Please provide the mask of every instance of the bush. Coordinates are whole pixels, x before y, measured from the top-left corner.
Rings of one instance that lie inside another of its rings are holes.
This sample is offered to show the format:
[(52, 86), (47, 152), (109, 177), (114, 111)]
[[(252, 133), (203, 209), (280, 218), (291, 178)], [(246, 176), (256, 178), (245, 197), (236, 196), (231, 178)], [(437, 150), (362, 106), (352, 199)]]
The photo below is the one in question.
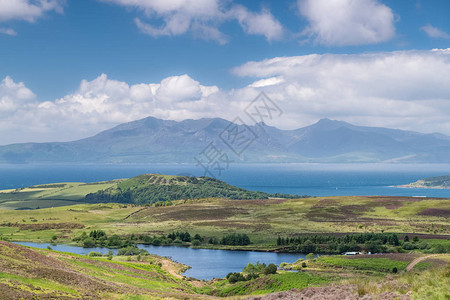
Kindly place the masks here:
[(260, 263), (259, 261), (255, 264), (249, 263), (245, 268), (244, 266), (243, 272), (246, 273), (263, 273), (266, 268), (267, 267), (265, 263)]
[(308, 253), (310, 254), (306, 255), (306, 260), (310, 260), (314, 258), (314, 253)]
[(427, 249), (429, 248), (429, 244), (424, 241), (423, 241), (419, 243), (418, 242), (417, 248), (422, 250)]
[(413, 243), (405, 242), (402, 247), (403, 249), (408, 250), (414, 250), (416, 248), (415, 245), (411, 244)]
[(192, 243), (193, 246), (200, 246), (201, 245), (201, 241), (196, 239), (194, 239)]
[(397, 272), (398, 274), (398, 270), (397, 267), (395, 267), (392, 269), (392, 273), (396, 274)]
[(265, 268), (263, 273), (266, 275), (271, 274), (275, 274), (277, 271), (277, 267), (274, 263), (270, 264)]
[(116, 255), (123, 256), (129, 256), (143, 254), (145, 255), (148, 254), (147, 250), (143, 249), (140, 249), (135, 246), (130, 246), (123, 248), (119, 249), (118, 254)]
[(245, 281), (247, 280), (242, 273), (229, 273), (227, 276), (229, 283), (235, 283), (239, 281)]
[(433, 252), (436, 253), (447, 253), (448, 249), (447, 251), (446, 247), (441, 244), (436, 245), (433, 249)]
[(90, 251), (92, 252), (89, 252), (88, 256), (93, 257), (103, 256), (102, 255), (100, 252)]
[(304, 268), (308, 267), (307, 266), (306, 262), (302, 262), (302, 267)]
[(253, 273), (251, 273), (247, 275), (246, 280), (248, 281), (259, 278), (259, 274)]
[(83, 247), (86, 248), (91, 248), (95, 247), (96, 244), (94, 239), (89, 237), (83, 240)]
[(219, 242), (217, 238), (215, 237), (211, 237), (208, 241), (209, 244), (217, 245)]

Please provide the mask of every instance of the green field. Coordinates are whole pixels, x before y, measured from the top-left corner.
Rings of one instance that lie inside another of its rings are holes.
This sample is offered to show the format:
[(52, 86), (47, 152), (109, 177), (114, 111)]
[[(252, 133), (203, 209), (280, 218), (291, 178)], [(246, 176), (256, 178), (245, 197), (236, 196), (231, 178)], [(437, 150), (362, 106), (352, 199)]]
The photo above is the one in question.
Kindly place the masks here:
[(66, 183), (48, 184), (13, 190), (6, 190), (0, 191), (0, 209), (28, 209), (45, 208), (72, 205), (85, 202), (84, 197), (90, 193), (116, 186), (121, 180), (116, 180), (114, 181), (92, 183), (77, 183), (79, 182)]
[[(174, 231), (188, 231), (192, 234), (198, 234), (205, 238), (218, 237), (231, 232), (248, 234), (254, 244), (243, 247), (250, 249), (263, 245), (262, 249), (273, 249), (276, 245), (277, 236), (295, 236), (311, 233), (330, 233), (335, 234), (344, 233), (383, 232), (408, 233), (411, 237), (418, 234), (420, 238), (433, 239), (430, 243), (434, 244), (443, 242), (447, 248), (450, 231), (449, 218), (429, 215), (434, 210), (443, 210), (450, 205), (450, 199), (409, 198), (405, 197), (356, 197), (335, 197), (291, 199), (243, 200), (231, 200), (214, 198), (194, 200), (176, 201), (170, 206), (139, 206), (127, 204), (82, 204), (33, 210), (0, 210), (0, 234), (5, 238), (21, 241), (39, 241), (48, 242), (55, 234), (58, 242), (69, 242), (84, 231), (100, 229), (109, 234), (127, 235), (134, 234), (165, 235)], [(211, 248), (220, 246), (204, 245)]]

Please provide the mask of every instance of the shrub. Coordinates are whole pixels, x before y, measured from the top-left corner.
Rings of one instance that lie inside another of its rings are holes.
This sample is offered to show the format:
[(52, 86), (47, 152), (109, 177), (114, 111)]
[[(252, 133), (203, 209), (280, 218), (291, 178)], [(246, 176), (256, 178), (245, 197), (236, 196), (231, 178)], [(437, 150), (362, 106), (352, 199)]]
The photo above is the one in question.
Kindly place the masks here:
[(91, 248), (95, 247), (96, 244), (94, 239), (89, 237), (83, 240), (83, 247), (86, 248)]
[(402, 249), (409, 250), (414, 250), (416, 248), (415, 245), (411, 244), (413, 243), (405, 242), (402, 247), (404, 248)]
[(314, 253), (308, 253), (310, 254), (306, 255), (306, 260), (310, 260), (314, 258)]
[(92, 252), (89, 252), (88, 256), (93, 257), (103, 256), (102, 255), (100, 252), (90, 251)]
[(263, 273), (266, 275), (271, 274), (275, 274), (277, 271), (277, 267), (274, 263), (270, 264), (265, 268)]
[(260, 263), (259, 261), (255, 264), (249, 263), (245, 268), (244, 266), (243, 272), (246, 273), (263, 273), (266, 268), (267, 267), (265, 263)]
[(219, 242), (217, 238), (215, 237), (211, 237), (208, 241), (209, 244), (217, 245)]
[(247, 275), (246, 279), (247, 281), (259, 278), (259, 274), (253, 273), (251, 273)]
[(193, 246), (200, 246), (201, 245), (201, 241), (196, 239), (194, 239), (192, 243)]
[(446, 253), (448, 251), (445, 246), (441, 245), (443, 244), (439, 244), (437, 245), (433, 248), (433, 252), (436, 253)]
[(302, 262), (302, 267), (304, 268), (308, 267), (307, 266), (306, 262)]
[(140, 249), (135, 246), (129, 246), (119, 249), (119, 250), (117, 255), (122, 256), (129, 256), (143, 254), (148, 254), (147, 250), (143, 249)]
[(395, 267), (392, 269), (392, 273), (396, 274), (397, 272), (398, 274), (398, 270), (397, 267)]

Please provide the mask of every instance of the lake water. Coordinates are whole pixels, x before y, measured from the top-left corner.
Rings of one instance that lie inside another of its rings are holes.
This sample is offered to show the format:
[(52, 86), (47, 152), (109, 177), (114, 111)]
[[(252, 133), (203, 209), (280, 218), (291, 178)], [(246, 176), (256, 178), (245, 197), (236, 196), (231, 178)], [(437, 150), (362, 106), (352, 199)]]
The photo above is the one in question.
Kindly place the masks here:
[[(450, 174), (450, 164), (418, 164), (414, 165), (394, 164), (231, 164), (229, 168), (218, 178), (230, 184), (252, 190), (317, 196), (348, 195), (381, 195), (406, 196), (450, 197), (450, 190), (396, 188), (391, 186), (410, 183), (419, 179)], [(203, 176), (203, 170), (198, 166), (187, 164), (153, 164), (151, 165), (0, 165), (0, 189), (7, 189), (25, 187), (38, 184), (75, 181), (82, 182), (91, 182), (121, 178), (128, 178), (145, 173), (177, 174)]]
[[(223, 278), (230, 272), (240, 272), (249, 263), (263, 262), (267, 264), (273, 263), (278, 265), (283, 262), (291, 263), (300, 258), (305, 258), (305, 255), (301, 254), (277, 253), (266, 252), (246, 251), (213, 250), (209, 249), (196, 249), (184, 247), (166, 246), (138, 245), (139, 248), (145, 249), (151, 254), (168, 257), (175, 261), (191, 266), (191, 269), (187, 270), (183, 275), (200, 279), (208, 280), (214, 278)], [(110, 249), (104, 248), (84, 248), (75, 246), (61, 245), (53, 245), (45, 243), (19, 242), (15, 242), (21, 245), (44, 249), (50, 246), (53, 250), (78, 254), (85, 255), (89, 254), (89, 252), (94, 251), (106, 254)], [(116, 254), (118, 249), (111, 249)]]

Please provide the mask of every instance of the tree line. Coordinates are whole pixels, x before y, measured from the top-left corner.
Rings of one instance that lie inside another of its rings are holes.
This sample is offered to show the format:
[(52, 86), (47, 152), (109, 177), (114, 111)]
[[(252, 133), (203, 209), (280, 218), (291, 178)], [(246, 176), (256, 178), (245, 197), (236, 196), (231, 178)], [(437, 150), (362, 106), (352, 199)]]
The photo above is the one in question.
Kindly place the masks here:
[(213, 245), (224, 245), (243, 246), (251, 244), (249, 236), (245, 234), (239, 234), (233, 233), (225, 235), (221, 238), (212, 237), (208, 239), (203, 237), (198, 234), (192, 235), (188, 232), (177, 231), (170, 233), (167, 235), (153, 236), (142, 234), (138, 235), (134, 234), (127, 236), (120, 236), (116, 234), (109, 236), (102, 230), (93, 230), (88, 233), (84, 232), (79, 236), (74, 238), (73, 241), (86, 248), (100, 247), (115, 248), (125, 248), (139, 244), (144, 244), (157, 246), (164, 245), (186, 245), (199, 246), (206, 243)]
[(381, 252), (386, 252), (389, 246), (399, 246), (401, 243), (397, 234), (393, 233), (363, 233), (359, 234), (349, 234), (341, 236), (331, 235), (308, 235), (293, 237), (277, 237), (277, 246), (288, 246), (288, 250), (292, 252), (307, 253), (339, 254), (351, 251), (364, 251), (376, 253)]

